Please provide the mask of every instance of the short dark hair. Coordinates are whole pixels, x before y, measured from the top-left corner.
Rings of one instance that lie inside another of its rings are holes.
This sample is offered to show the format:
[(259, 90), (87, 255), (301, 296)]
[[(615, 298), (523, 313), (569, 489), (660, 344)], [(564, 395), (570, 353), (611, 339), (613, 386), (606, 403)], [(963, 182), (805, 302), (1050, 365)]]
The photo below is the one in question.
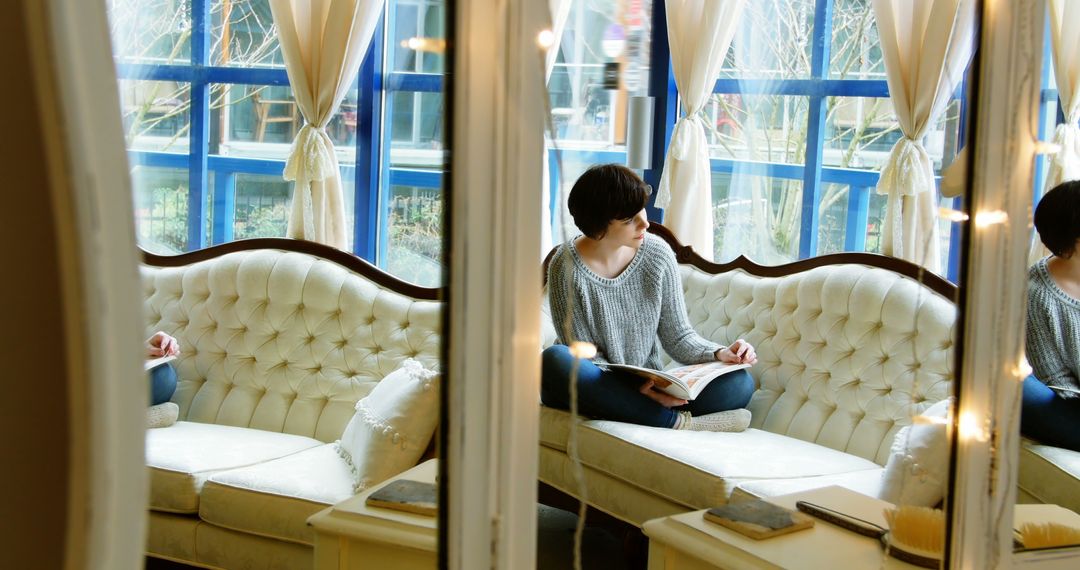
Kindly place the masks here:
[(652, 190), (635, 172), (621, 165), (615, 164), (593, 165), (579, 177), (572, 188), (568, 200), (568, 209), (574, 220), (576, 226), (587, 236), (594, 239), (600, 239), (605, 235), (608, 225), (613, 221), (631, 218), (643, 209)]
[(1053, 188), (1042, 197), (1035, 210), (1034, 223), (1042, 242), (1056, 257), (1069, 258), (1075, 253), (1077, 241), (1080, 240), (1080, 181), (1067, 181)]

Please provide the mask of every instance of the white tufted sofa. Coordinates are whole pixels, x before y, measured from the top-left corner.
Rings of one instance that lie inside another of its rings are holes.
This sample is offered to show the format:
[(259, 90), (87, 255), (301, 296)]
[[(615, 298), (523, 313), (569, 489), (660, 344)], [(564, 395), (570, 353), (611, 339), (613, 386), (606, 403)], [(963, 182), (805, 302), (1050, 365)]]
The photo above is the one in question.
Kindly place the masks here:
[(305, 523), (310, 515), (353, 494), (351, 474), (332, 446), (352, 416), (356, 402), (408, 357), (434, 367), (439, 359), (441, 306), (438, 290), (416, 287), (397, 280), (353, 256), (316, 244), (278, 238), (233, 243), (175, 257), (147, 256), (142, 270), (146, 332), (163, 330), (178, 338), (183, 352), (175, 362), (180, 382), (173, 399), (180, 407), (180, 421), (172, 427), (147, 431), (146, 454), (151, 480), (148, 555), (209, 567), (302, 569), (312, 567), (312, 533)]
[[(951, 394), (956, 288), (936, 275), (921, 275), (916, 265), (871, 254), (838, 254), (771, 268), (757, 266), (742, 258), (725, 266), (707, 262), (676, 241), (666, 229), (654, 224), (651, 231), (671, 244), (679, 260), (689, 317), (694, 327), (707, 338), (723, 343), (743, 337), (756, 347), (759, 361), (750, 371), (760, 385), (748, 406), (753, 414), (751, 429), (738, 434), (678, 431), (591, 419), (578, 424), (578, 446), (589, 506), (637, 527), (651, 518), (723, 504), (733, 495), (768, 496), (835, 484), (876, 496), (894, 436), (915, 415)], [(570, 415), (544, 406), (541, 410), (540, 477), (545, 492), (580, 497), (568, 448)], [(550, 319), (546, 314), (544, 336), (547, 346), (555, 341)]]

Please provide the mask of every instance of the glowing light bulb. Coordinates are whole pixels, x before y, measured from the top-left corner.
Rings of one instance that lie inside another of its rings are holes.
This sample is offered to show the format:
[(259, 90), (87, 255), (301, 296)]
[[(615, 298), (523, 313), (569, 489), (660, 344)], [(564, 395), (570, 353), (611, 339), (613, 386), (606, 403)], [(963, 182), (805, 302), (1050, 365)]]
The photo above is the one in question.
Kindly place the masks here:
[(958, 429), (961, 440), (984, 442), (989, 439), (988, 430), (978, 414), (970, 411), (960, 413)]
[(400, 42), (401, 47), (416, 51), (438, 53), (443, 53), (446, 48), (446, 41), (439, 38), (411, 37)]
[(939, 207), (939, 216), (943, 219), (954, 222), (960, 222), (968, 220), (969, 218), (968, 214), (954, 209), (943, 207)]
[(595, 345), (591, 343), (583, 341), (575, 341), (570, 344), (569, 351), (574, 358), (585, 359), (593, 359), (597, 354), (597, 349)]
[(1008, 221), (1008, 215), (1006, 212), (999, 210), (994, 210), (990, 211), (981, 211), (975, 214), (974, 224), (978, 228), (985, 228), (993, 225), (1002, 224)]
[(1037, 141), (1035, 145), (1035, 154), (1041, 154), (1052, 155), (1060, 152), (1063, 147), (1059, 144), (1048, 141)]
[(1017, 379), (1022, 381), (1032, 374), (1033, 370), (1025, 356), (1022, 353), (1015, 372)]
[(943, 417), (919, 415), (913, 418), (913, 423), (923, 425), (944, 425), (948, 424), (947, 418)]
[(537, 37), (537, 43), (540, 48), (547, 50), (554, 44), (555, 37), (551, 29), (545, 29), (540, 31)]

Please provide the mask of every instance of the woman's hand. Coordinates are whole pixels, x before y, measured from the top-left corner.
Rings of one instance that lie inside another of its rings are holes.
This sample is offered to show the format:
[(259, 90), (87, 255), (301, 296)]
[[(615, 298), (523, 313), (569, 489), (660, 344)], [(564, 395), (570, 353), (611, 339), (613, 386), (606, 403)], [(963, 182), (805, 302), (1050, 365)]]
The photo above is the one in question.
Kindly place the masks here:
[(737, 364), (745, 363), (753, 365), (757, 362), (756, 352), (753, 346), (749, 343), (742, 339), (739, 339), (727, 347), (719, 349), (715, 354), (716, 359), (724, 363)]
[(650, 379), (644, 382), (639, 390), (643, 394), (657, 402), (666, 408), (678, 407), (687, 404), (687, 400), (678, 398), (654, 388), (654, 381)]
[(165, 356), (174, 356), (180, 354), (180, 348), (177, 339), (163, 332), (159, 331), (147, 340), (147, 355), (154, 358)]

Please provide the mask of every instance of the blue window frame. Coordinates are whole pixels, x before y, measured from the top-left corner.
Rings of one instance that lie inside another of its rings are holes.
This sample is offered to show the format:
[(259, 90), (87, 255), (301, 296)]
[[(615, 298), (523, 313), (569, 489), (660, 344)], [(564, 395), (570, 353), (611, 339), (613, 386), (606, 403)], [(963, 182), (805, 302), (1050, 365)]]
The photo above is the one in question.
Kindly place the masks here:
[[(190, 22), (190, 59), (181, 63), (118, 63), (118, 78), (132, 82), (174, 82), (190, 86), (187, 146), (181, 153), (152, 149), (129, 149), (130, 164), (187, 173), (185, 249), (193, 250), (243, 237), (235, 235), (239, 199), (251, 199), (240, 187), (246, 178), (259, 177), (281, 181), (285, 158), (247, 158), (220, 155), (211, 133), (216, 127), (210, 104), (212, 86), (221, 84), (229, 98), (228, 89), (279, 88), (279, 94), (290, 85), (285, 67), (238, 67), (212, 64), (211, 9), (213, 0), (192, 0), (179, 4)], [(390, 0), (347, 100), (355, 101), (356, 109), (346, 118), (355, 130), (355, 140), (349, 143), (356, 158), (355, 164), (341, 164), (343, 183), (353, 185), (353, 253), (385, 267), (388, 259), (389, 205), (392, 187), (407, 187), (440, 192), (446, 160), (439, 160), (430, 168), (401, 167), (390, 165), (390, 130), (383, 117), (393, 117), (394, 94), (406, 93), (439, 94), (443, 86), (441, 72), (401, 72), (386, 68), (387, 20), (392, 27), (398, 6), (421, 4), (443, 10), (439, 0)], [(274, 197), (284, 211), (288, 195)], [(263, 101), (264, 107), (281, 102)], [(174, 212), (184, 210), (178, 204)]]

